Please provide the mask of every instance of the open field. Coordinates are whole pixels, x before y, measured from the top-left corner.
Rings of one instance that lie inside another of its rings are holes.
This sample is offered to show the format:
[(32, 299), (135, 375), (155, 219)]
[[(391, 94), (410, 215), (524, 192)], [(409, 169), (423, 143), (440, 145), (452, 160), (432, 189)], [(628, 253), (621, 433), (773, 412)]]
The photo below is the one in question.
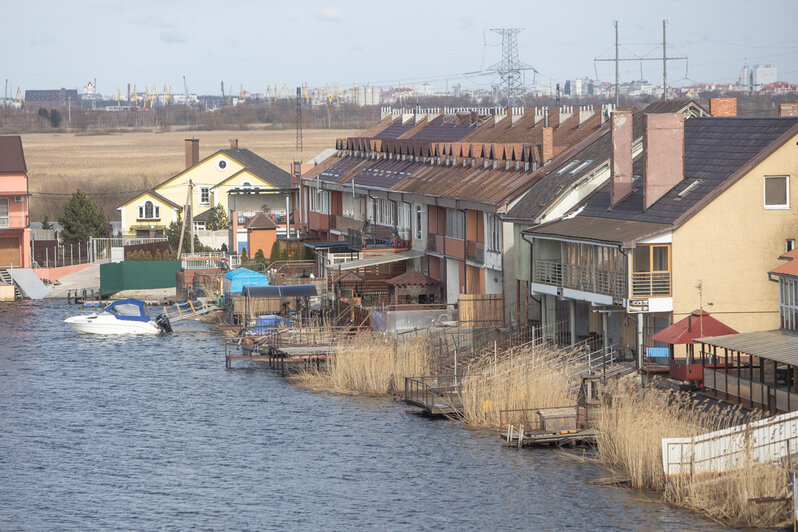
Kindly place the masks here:
[[(51, 221), (57, 219), (69, 194), (80, 188), (86, 192), (102, 207), (110, 219), (118, 219), (116, 207), (139, 192), (154, 186), (184, 169), (185, 162), (184, 139), (194, 136), (200, 139), (200, 157), (204, 158), (218, 150), (230, 147), (229, 139), (238, 138), (240, 148), (247, 148), (289, 172), (291, 161), (297, 159), (295, 129), (282, 130), (137, 132), (96, 135), (77, 135), (72, 133), (26, 134), (22, 136), (31, 193), (30, 210), (31, 221), (38, 222), (46, 214)], [(334, 147), (335, 138), (353, 135), (353, 130), (305, 130), (303, 136), (303, 160), (310, 159), (324, 149)]]

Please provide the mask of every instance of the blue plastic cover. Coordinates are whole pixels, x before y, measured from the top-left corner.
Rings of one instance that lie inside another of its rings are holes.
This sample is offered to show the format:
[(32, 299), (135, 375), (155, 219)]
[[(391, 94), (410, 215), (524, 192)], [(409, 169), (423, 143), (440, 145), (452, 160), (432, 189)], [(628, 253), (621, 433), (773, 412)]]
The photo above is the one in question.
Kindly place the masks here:
[(263, 334), (277, 330), (283, 326), (289, 327), (292, 326), (292, 321), (277, 315), (262, 315), (257, 318), (255, 327), (253, 332), (257, 334)]
[(148, 322), (150, 318), (146, 310), (144, 302), (133, 298), (129, 298), (113, 302), (103, 310), (112, 314), (118, 319), (122, 320)]
[(229, 294), (237, 294), (241, 293), (243, 288), (249, 286), (269, 286), (268, 279), (266, 275), (244, 268), (238, 268), (225, 274), (225, 278), (230, 280)]

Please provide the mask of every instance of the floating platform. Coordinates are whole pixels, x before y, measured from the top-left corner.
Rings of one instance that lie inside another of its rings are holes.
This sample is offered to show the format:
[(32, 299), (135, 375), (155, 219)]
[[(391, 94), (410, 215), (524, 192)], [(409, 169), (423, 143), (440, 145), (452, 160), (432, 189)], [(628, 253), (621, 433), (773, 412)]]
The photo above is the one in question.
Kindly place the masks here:
[(514, 430), (512, 424), (507, 433), (501, 434), (501, 438), (505, 441), (506, 445), (513, 447), (555, 446), (590, 445), (594, 445), (596, 440), (597, 431), (593, 428), (577, 430), (564, 430), (556, 432), (547, 432), (541, 429), (525, 430), (522, 426), (523, 433)]

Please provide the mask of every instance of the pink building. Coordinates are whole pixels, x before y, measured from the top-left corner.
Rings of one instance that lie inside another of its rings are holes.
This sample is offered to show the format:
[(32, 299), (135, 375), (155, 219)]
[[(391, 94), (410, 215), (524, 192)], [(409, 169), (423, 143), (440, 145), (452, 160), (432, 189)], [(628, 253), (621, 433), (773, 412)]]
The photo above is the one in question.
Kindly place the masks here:
[(28, 189), (27, 170), (20, 136), (0, 136), (0, 269), (11, 267), (20, 267), (29, 268), (31, 264), (29, 241), (30, 237), (28, 205)]

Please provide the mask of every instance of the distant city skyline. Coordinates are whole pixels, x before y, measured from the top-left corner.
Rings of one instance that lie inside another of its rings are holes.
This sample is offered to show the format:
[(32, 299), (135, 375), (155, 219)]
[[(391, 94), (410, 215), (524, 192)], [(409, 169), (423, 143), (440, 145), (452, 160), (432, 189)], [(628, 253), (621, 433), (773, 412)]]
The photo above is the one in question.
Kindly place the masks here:
[[(226, 91), (237, 95), (241, 88), (258, 94), (275, 85), (291, 88), (306, 82), (312, 88), (337, 83), (341, 90), (368, 83), (385, 87), (429, 83), (437, 90), (460, 83), (464, 88), (489, 89), (499, 76), (473, 74), (500, 61), (500, 40), (489, 28), (513, 26), (527, 28), (518, 35), (519, 57), (539, 72), (525, 72), (525, 84), (551, 85), (585, 77), (605, 82), (614, 82), (614, 65), (610, 62), (594, 63), (594, 58), (614, 58), (614, 20), (618, 20), (622, 57), (660, 57), (663, 19), (668, 19), (668, 55), (688, 56), (689, 60), (668, 63), (669, 86), (708, 82), (735, 83), (744, 65), (773, 64), (778, 70), (778, 80), (798, 83), (798, 39), (789, 27), (798, 17), (798, 3), (791, 1), (742, 2), (689, 2), (673, 0), (651, 4), (627, 1), (615, 2), (597, 11), (593, 2), (572, 1), (564, 11), (561, 5), (536, 5), (532, 10), (526, 1), (493, 1), (488, 9), (480, 1), (430, 2), (407, 0), (400, 7), (382, 10), (368, 2), (307, 0), (298, 6), (286, 0), (234, 0), (227, 2), (172, 0), (166, 2), (78, 1), (65, 10), (62, 3), (48, 1), (14, 5), (15, 22), (0, 33), (0, 43), (7, 52), (0, 70), (0, 84), (8, 80), (10, 90), (69, 88), (81, 90), (89, 81), (97, 80), (97, 91), (106, 96), (126, 93), (128, 83), (139, 88), (167, 85), (173, 93), (183, 92), (183, 75), (191, 93), (217, 94), (223, 79)], [(643, 79), (661, 86), (661, 62), (655, 61), (621, 63), (621, 82)]]

